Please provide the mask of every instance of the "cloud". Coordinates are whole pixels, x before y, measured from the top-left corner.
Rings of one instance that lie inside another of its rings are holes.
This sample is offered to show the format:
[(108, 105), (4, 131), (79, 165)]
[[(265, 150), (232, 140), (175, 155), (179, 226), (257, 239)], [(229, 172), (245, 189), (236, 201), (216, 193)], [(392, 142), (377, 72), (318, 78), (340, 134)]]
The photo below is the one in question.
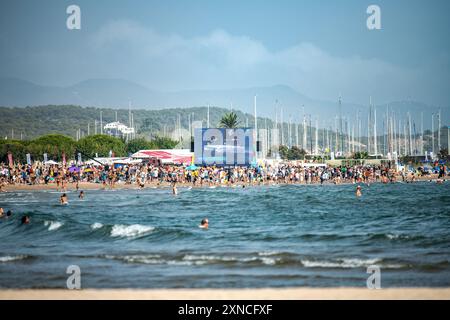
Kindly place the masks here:
[[(312, 43), (303, 42), (291, 47), (276, 51), (271, 51), (258, 41), (245, 36), (232, 35), (223, 30), (215, 30), (203, 36), (188, 38), (174, 34), (164, 35), (131, 21), (123, 20), (110, 22), (104, 26), (90, 38), (92, 48), (104, 57), (104, 68), (110, 69), (115, 77), (128, 78), (145, 84), (150, 87), (169, 90), (190, 89), (202, 89), (244, 87), (263, 85), (286, 84), (310, 96), (323, 99), (335, 99), (340, 92), (350, 100), (361, 102), (367, 101), (369, 95), (377, 96), (385, 100), (410, 97), (420, 88), (422, 94), (427, 95), (426, 85), (420, 75), (426, 71), (419, 69), (409, 69), (376, 59), (365, 59), (357, 55), (350, 57), (336, 57), (326, 52)], [(424, 99), (429, 97), (416, 97)]]
[(91, 78), (120, 78), (133, 81), (158, 90), (221, 89), (285, 84), (312, 98), (334, 100), (340, 92), (346, 101), (366, 103), (370, 94), (379, 102), (409, 98), (430, 102), (443, 101), (448, 104), (450, 93), (445, 87), (449, 80), (449, 55), (426, 61), (414, 68), (407, 68), (377, 59), (367, 59), (357, 55), (345, 57), (334, 56), (312, 43), (304, 42), (276, 51), (268, 49), (263, 43), (244, 35), (233, 35), (220, 28), (195, 37), (187, 37), (176, 34), (163, 34), (130, 20), (116, 20), (107, 23), (97, 30), (78, 38), (74, 33), (72, 46), (62, 43), (56, 48), (37, 48), (21, 53), (20, 59), (0, 54), (4, 61), (10, 61), (5, 67), (9, 75), (23, 78), (45, 84), (68, 84)]

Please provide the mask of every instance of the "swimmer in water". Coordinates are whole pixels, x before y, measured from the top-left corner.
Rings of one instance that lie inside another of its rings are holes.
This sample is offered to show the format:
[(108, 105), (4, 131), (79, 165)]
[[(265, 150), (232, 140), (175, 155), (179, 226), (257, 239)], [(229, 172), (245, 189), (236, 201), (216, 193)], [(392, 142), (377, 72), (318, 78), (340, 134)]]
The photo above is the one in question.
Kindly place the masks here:
[(4, 217), (4, 210), (1, 206), (0, 209), (0, 218)]
[(361, 187), (362, 186), (357, 186), (356, 191), (356, 195), (357, 197), (361, 197), (362, 196)]
[(208, 229), (209, 223), (208, 219), (207, 218), (203, 218), (205, 219), (202, 219), (201, 224), (200, 223), (199, 228), (206, 229)]
[(12, 216), (12, 211), (10, 210), (8, 210), (6, 214), (6, 218), (8, 218)]
[(177, 195), (178, 193), (176, 185), (176, 183), (173, 183), (172, 192), (173, 190), (173, 195)]
[(69, 203), (68, 202), (67, 196), (64, 192), (63, 196), (62, 194), (60, 198), (60, 203), (61, 205), (65, 205)]
[(30, 217), (26, 215), (24, 216), (22, 216), (21, 221), (22, 224), (29, 224), (30, 222)]
[(84, 199), (84, 191), (80, 191), (79, 195), (79, 199), (82, 200)]

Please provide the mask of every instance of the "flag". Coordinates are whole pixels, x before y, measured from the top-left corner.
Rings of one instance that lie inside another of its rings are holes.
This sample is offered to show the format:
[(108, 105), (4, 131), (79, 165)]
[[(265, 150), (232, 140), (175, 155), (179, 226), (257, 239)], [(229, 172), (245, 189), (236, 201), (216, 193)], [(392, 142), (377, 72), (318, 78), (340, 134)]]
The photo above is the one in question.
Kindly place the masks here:
[(12, 168), (14, 166), (13, 161), (12, 153), (10, 152), (8, 152), (8, 159), (10, 168)]
[(30, 165), (31, 165), (31, 157), (30, 153), (27, 153), (26, 156), (27, 164)]
[(62, 154), (62, 162), (64, 168), (66, 165), (66, 156), (64, 152)]
[(48, 161), (48, 157), (47, 153), (45, 153), (43, 154), (44, 162), (47, 162)]
[(82, 162), (82, 158), (81, 153), (78, 153), (78, 164), (81, 164)]

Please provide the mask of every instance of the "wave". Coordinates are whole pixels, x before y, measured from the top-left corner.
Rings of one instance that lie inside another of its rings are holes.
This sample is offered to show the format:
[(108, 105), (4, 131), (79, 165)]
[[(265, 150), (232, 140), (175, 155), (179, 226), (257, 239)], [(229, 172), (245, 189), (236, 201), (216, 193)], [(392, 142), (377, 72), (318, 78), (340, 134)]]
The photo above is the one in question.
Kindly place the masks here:
[(123, 225), (119, 224), (121, 225), (114, 225), (111, 230), (111, 234), (110, 232), (111, 237), (117, 237), (134, 238), (146, 235), (153, 231), (155, 228), (151, 226), (147, 226), (138, 224), (130, 225)]
[(301, 260), (302, 265), (307, 268), (354, 268), (367, 267), (373, 265), (377, 265), (384, 268), (388, 268), (393, 269), (406, 267), (406, 265), (398, 264), (386, 264), (382, 262), (382, 259), (375, 258), (373, 259), (368, 259), (346, 258), (341, 259), (337, 259), (332, 261), (310, 260)]
[(53, 231), (59, 229), (63, 224), (62, 222), (54, 221), (45, 221), (44, 224), (46, 226), (48, 226), (48, 231)]
[(382, 233), (380, 234), (369, 234), (369, 240), (384, 239), (396, 241), (405, 241), (420, 240), (425, 239), (425, 236), (415, 235), (398, 234), (392, 233)]
[(90, 226), (92, 230), (94, 230), (99, 229), (103, 227), (103, 224), (101, 223), (96, 222), (94, 223)]
[(18, 255), (16, 256), (0, 256), (0, 263), (12, 262), (14, 261), (23, 260), (28, 258), (28, 256), (24, 255)]
[(119, 256), (107, 255), (103, 258), (118, 260), (128, 263), (148, 264), (155, 265), (183, 265), (187, 266), (194, 265), (228, 264), (235, 264), (260, 263), (267, 265), (275, 265), (280, 259), (276, 258), (262, 257), (255, 256), (247, 257), (225, 256), (209, 255), (190, 255), (166, 257), (156, 254), (150, 254), (148, 255), (129, 255)]

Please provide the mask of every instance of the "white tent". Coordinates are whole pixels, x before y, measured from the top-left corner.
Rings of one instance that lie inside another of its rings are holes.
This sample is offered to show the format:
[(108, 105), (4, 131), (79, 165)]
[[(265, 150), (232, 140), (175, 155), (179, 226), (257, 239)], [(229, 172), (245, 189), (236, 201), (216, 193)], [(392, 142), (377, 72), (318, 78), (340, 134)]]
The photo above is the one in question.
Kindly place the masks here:
[(49, 160), (43, 163), (46, 165), (56, 165), (59, 163), (54, 161), (54, 160)]

